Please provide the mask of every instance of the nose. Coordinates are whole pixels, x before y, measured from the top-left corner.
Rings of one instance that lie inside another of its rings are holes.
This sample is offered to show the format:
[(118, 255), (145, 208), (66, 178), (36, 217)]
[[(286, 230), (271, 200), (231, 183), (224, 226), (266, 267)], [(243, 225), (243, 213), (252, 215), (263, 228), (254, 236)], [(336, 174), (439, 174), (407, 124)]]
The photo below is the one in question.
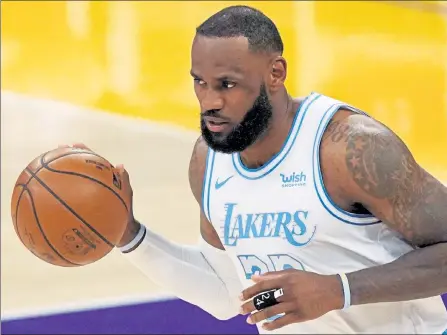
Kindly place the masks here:
[(213, 110), (221, 110), (223, 107), (224, 103), (220, 93), (210, 88), (209, 88), (205, 90), (204, 91), (202, 96), (201, 103), (202, 111)]

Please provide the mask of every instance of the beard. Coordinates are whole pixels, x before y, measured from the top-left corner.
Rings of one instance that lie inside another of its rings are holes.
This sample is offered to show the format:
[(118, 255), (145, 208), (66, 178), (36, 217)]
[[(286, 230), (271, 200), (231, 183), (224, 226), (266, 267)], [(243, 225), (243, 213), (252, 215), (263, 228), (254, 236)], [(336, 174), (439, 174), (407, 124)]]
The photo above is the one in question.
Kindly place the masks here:
[[(273, 109), (268, 97), (264, 84), (261, 84), (260, 93), (253, 104), (253, 106), (249, 109), (240, 123), (233, 127), (233, 128), (230, 132), (225, 134), (212, 132), (207, 128), (202, 114), (201, 121), (201, 130), (202, 136), (210, 148), (214, 151), (229, 154), (243, 151), (254, 143), (264, 135), (269, 127), (273, 113)], [(204, 114), (211, 117), (217, 114), (215, 111), (209, 111)]]

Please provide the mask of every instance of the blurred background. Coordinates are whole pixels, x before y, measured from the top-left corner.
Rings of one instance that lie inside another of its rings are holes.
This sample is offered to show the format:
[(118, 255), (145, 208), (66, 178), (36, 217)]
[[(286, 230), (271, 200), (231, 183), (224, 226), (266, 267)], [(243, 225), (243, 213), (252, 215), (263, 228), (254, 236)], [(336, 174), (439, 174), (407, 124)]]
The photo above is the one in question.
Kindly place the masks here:
[[(316, 91), (347, 102), (367, 112), (387, 125), (403, 138), (421, 164), (438, 178), (447, 181), (447, 4), (442, 1), (360, 1), (356, 2), (228, 1), (214, 2), (162, 1), (1, 1), (2, 176), (2, 285), (1, 300), (3, 333), (217, 333), (257, 332), (240, 318), (223, 323), (161, 291), (115, 254), (87, 267), (73, 270), (54, 268), (37, 259), (21, 246), (11, 227), (9, 200), (15, 180), (27, 163), (44, 151), (61, 143), (82, 142), (129, 167), (138, 201), (136, 211), (148, 221), (154, 229), (177, 241), (193, 244), (197, 236), (198, 210), (190, 194), (186, 174), (189, 157), (198, 127), (198, 107), (190, 75), (190, 49), (196, 26), (215, 12), (229, 5), (244, 4), (261, 9), (277, 24), (285, 45), (285, 57), (288, 61), (287, 89), (293, 96), (303, 96)], [(178, 209), (168, 224), (162, 220), (164, 210), (173, 206)]]

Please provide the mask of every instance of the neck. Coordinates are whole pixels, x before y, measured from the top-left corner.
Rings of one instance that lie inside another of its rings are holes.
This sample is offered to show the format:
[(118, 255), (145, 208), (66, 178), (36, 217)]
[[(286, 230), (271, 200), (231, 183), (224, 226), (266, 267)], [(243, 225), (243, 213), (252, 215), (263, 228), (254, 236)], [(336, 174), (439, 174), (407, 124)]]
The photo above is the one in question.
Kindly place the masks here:
[(281, 97), (280, 101), (276, 102), (272, 101), (273, 113), (271, 124), (265, 134), (247, 149), (240, 153), (241, 161), (249, 168), (256, 168), (265, 164), (269, 159), (280, 151), (288, 136), (289, 131), (292, 125), (296, 110), (300, 102), (294, 100), (285, 92), (285, 97)]

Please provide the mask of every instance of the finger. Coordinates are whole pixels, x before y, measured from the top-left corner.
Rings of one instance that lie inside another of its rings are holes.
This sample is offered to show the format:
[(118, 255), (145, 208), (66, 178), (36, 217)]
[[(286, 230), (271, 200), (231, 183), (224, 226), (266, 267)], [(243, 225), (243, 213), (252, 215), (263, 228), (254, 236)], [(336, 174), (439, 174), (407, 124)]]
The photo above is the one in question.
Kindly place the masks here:
[(83, 149), (87, 150), (92, 151), (91, 149), (84, 144), (82, 143), (75, 143), (71, 146), (74, 148)]
[(117, 173), (121, 176), (124, 175), (124, 174), (126, 171), (123, 164), (117, 164), (113, 169), (113, 171)]
[(290, 313), (271, 321), (265, 322), (262, 326), (263, 329), (271, 331), (272, 330), (278, 329), (290, 324), (305, 321), (298, 317), (299, 316), (295, 313)]
[[(112, 168), (112, 170), (113, 172), (119, 180), (120, 183), (123, 184), (124, 181), (126, 180), (125, 177), (126, 170), (125, 170), (123, 165), (121, 164), (119, 164)], [(122, 186), (124, 185), (120, 185)]]
[(127, 184), (131, 183), (130, 182), (129, 174), (128, 173), (123, 164), (117, 164), (115, 169), (119, 174), (122, 179), (123, 182)]
[[(252, 312), (257, 310), (254, 304), (254, 303), (253, 299), (251, 299), (242, 304), (240, 311), (240, 314), (247, 314), (252, 313)], [(275, 299), (280, 303), (283, 302), (285, 302), (284, 297), (285, 296), (281, 296)]]
[(270, 278), (269, 279), (273, 277), (278, 276), (278, 273), (274, 271), (270, 272), (268, 272), (261, 274), (256, 274), (251, 276), (251, 279), (255, 282), (259, 282), (268, 278)]
[(294, 273), (300, 270), (292, 269), (286, 269), (284, 270), (272, 271), (263, 273), (261, 274), (256, 274), (251, 277), (252, 280), (256, 282), (258, 282), (267, 279), (271, 279), (275, 277), (281, 277), (285, 275), (289, 274), (292, 272)]
[(251, 315), (247, 318), (247, 322), (251, 324), (255, 324), (261, 321), (275, 316), (282, 313), (287, 313), (293, 311), (294, 307), (294, 304), (289, 302), (289, 303), (285, 302), (287, 303), (281, 303), (267, 308), (261, 311), (255, 313)]
[(254, 303), (253, 299), (251, 299), (242, 304), (240, 311), (240, 314), (247, 314), (252, 313), (252, 312), (257, 310), (254, 304)]
[(272, 289), (276, 289), (281, 287), (281, 279), (282, 278), (274, 276), (276, 277), (271, 276), (273, 277), (267, 277), (250, 287), (242, 291), (240, 296), (240, 300), (245, 301), (249, 299), (262, 292), (264, 292)]
[(128, 197), (130, 211), (132, 211), (132, 201), (133, 191), (130, 184), (130, 180), (129, 175), (125, 169), (123, 164), (118, 164), (114, 169), (113, 167), (113, 172), (118, 180), (119, 186), (118, 186)]
[(93, 151), (84, 144), (80, 143), (75, 143), (72, 145), (65, 145), (67, 144), (58, 145), (58, 148), (71, 148), (82, 149), (91, 151)]
[(256, 310), (255, 305), (254, 307), (254, 302), (252, 300), (248, 300), (243, 304), (242, 305), (240, 309), (240, 314), (245, 315), (243, 314), (248, 314)]

